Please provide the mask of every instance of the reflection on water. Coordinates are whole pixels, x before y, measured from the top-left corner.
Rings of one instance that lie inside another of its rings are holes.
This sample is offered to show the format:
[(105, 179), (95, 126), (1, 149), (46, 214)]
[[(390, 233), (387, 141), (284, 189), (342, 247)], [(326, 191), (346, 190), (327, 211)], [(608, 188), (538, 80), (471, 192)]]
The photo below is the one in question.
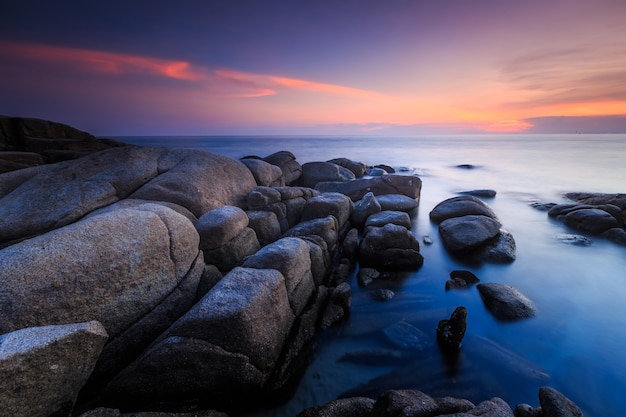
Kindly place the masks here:
[[(322, 404), (343, 395), (376, 395), (382, 390), (392, 388), (418, 388), (434, 396), (453, 395), (477, 402), (497, 395), (513, 406), (522, 402), (537, 406), (538, 387), (549, 384), (578, 403), (587, 416), (618, 417), (626, 410), (624, 370), (626, 366), (626, 278), (626, 249), (592, 235), (590, 246), (565, 244), (558, 236), (571, 231), (561, 223), (550, 220), (545, 212), (532, 207), (529, 203), (562, 202), (563, 191), (626, 192), (626, 170), (622, 161), (626, 152), (626, 136), (602, 135), (569, 137), (553, 135), (498, 138), (478, 136), (389, 139), (355, 138), (211, 138), (184, 141), (190, 146), (204, 148), (235, 157), (253, 154), (266, 155), (279, 150), (291, 150), (301, 162), (346, 157), (373, 165), (379, 163), (416, 169), (423, 179), (422, 199), (413, 219), (416, 237), (431, 236), (433, 245), (421, 245), (425, 263), (419, 271), (376, 282), (373, 287), (361, 288), (352, 276), (353, 302), (348, 320), (320, 337), (315, 348), (315, 357), (297, 387), (294, 397), (283, 406), (264, 414), (275, 416), (293, 416), (304, 408)], [(449, 256), (439, 242), (437, 227), (429, 221), (428, 213), (437, 203), (467, 189), (496, 189), (497, 197), (485, 200), (517, 242), (517, 259), (509, 265), (467, 265)], [(466, 290), (444, 291), (445, 282), (453, 269), (470, 269), (483, 281), (513, 285), (536, 304), (537, 317), (513, 323), (498, 323), (485, 309), (475, 287)], [(434, 339), (438, 321), (446, 318), (460, 305), (468, 307), (466, 338), (457, 361), (446, 361), (434, 343), (426, 350), (403, 351), (388, 342), (383, 330), (401, 321), (409, 323)], [(376, 287), (394, 290), (396, 296), (387, 302), (372, 301), (367, 292)], [(467, 163), (481, 168), (460, 169), (455, 166)], [(157, 143), (177, 145), (171, 140)]]

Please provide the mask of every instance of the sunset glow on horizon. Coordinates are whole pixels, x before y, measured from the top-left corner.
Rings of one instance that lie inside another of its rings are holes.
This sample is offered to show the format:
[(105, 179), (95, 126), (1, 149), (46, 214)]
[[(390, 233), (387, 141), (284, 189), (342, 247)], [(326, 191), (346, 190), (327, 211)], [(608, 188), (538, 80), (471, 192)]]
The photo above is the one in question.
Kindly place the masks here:
[[(602, 117), (613, 120), (610, 130), (626, 131), (626, 29), (620, 20), (626, 13), (626, 3), (612, 0), (532, 1), (505, 7), (491, 0), (481, 0), (471, 6), (455, 0), (436, 5), (426, 1), (398, 2), (393, 8), (382, 2), (321, 2), (298, 7), (282, 2), (269, 2), (266, 9), (250, 1), (227, 6), (193, 1), (174, 11), (156, 3), (145, 18), (140, 7), (117, 12), (111, 7), (92, 11), (101, 22), (84, 22), (71, 29), (52, 25), (54, 15), (74, 16), (79, 23), (85, 8), (55, 6), (41, 2), (30, 25), (0, 21), (0, 114), (53, 119), (102, 135), (147, 134), (315, 134), (320, 132), (389, 134), (421, 132), (443, 133), (540, 132), (556, 130), (552, 121), (575, 121), (576, 130), (586, 125), (595, 132)], [(115, 29), (102, 34), (104, 26)]]

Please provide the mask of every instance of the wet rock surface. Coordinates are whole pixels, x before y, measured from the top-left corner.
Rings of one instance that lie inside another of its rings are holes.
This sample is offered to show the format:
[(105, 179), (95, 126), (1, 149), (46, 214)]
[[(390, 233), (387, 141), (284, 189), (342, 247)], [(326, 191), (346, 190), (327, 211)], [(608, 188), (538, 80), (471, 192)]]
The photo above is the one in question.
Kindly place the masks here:
[(496, 283), (481, 283), (476, 286), (486, 307), (496, 318), (505, 321), (513, 321), (532, 317), (537, 313), (533, 303), (516, 289), (507, 285)]
[[(21, 380), (20, 389), (6, 388), (10, 399), (1, 401), (10, 415), (160, 416), (221, 416), (249, 411), (281, 398), (304, 367), (315, 336), (323, 329), (331, 331), (349, 316), (354, 291), (346, 280), (355, 273), (367, 300), (383, 308), (400, 298), (380, 280), (419, 269), (424, 261), (412, 230), (422, 187), (421, 179), (380, 165), (381, 176), (366, 178), (371, 168), (346, 158), (301, 165), (290, 151), (236, 160), (198, 150), (145, 148), (100, 141), (94, 149), (74, 147), (79, 141), (92, 146), (90, 135), (48, 122), (0, 120), (0, 152), (55, 142), (69, 147), (59, 152), (31, 152), (5, 155), (9, 165), (48, 163), (59, 157), (62, 162), (14, 170), (0, 176), (0, 299), (4, 310), (0, 322), (0, 361), (7, 386)], [(476, 402), (447, 395), (455, 390), (441, 378), (422, 382), (441, 396), (431, 396), (417, 390), (388, 391), (417, 377), (426, 360), (415, 357), (436, 350), (434, 337), (447, 349), (461, 351), (486, 362), (498, 358), (521, 376), (543, 381), (543, 372), (505, 349), (464, 336), (464, 309), (459, 308), (435, 330), (404, 319), (384, 329), (388, 348), (346, 355), (345, 360), (366, 362), (378, 358), (401, 367), (372, 381), (370, 386), (388, 393), (340, 399), (301, 413), (305, 415), (510, 415), (511, 410), (500, 398)], [(487, 205), (474, 196), (462, 196), (439, 206), (432, 216), (442, 223), (470, 216), (485, 216), (489, 238), (454, 253), (489, 261), (514, 256), (514, 242)], [(545, 409), (576, 410), (554, 392), (544, 391)], [(593, 206), (619, 221), (611, 230), (623, 230), (618, 216), (620, 201), (615, 199)], [(471, 286), (475, 282), (468, 271), (450, 277)], [(26, 350), (30, 359), (16, 361), (18, 349)], [(21, 413), (14, 405), (42, 408)], [(477, 233), (460, 233), (467, 244)], [(7, 136), (21, 125), (21, 136)], [(35, 372), (24, 371), (30, 363)]]

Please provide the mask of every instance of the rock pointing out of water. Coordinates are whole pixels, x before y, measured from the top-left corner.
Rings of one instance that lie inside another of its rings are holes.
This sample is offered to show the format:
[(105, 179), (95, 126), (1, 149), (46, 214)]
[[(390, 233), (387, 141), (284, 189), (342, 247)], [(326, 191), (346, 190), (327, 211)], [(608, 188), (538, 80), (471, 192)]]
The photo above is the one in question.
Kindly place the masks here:
[(533, 303), (516, 289), (507, 285), (496, 283), (484, 283), (476, 285), (479, 291), (482, 299), (486, 307), (491, 313), (495, 317), (500, 320), (507, 321), (513, 321), (521, 319), (533, 317), (537, 312)]
[(461, 306), (456, 308), (449, 319), (443, 320), (440, 321), (437, 328), (437, 340), (442, 350), (446, 352), (455, 352), (459, 350), (461, 346), (462, 340), (465, 334), (466, 328), (467, 310), (465, 306)]

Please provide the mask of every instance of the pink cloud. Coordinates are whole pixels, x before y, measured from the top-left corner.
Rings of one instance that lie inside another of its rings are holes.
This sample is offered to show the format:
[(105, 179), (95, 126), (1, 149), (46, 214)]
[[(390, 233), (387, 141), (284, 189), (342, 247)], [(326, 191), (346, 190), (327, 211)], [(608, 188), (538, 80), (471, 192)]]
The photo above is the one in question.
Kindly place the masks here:
[(161, 77), (193, 83), (207, 94), (220, 97), (237, 98), (248, 98), (269, 96), (292, 90), (353, 97), (371, 97), (379, 94), (349, 87), (306, 80), (254, 73), (225, 68), (212, 69), (185, 61), (170, 60), (111, 52), (38, 44), (7, 42), (0, 42), (0, 50), (3, 56), (15, 59), (40, 62), (65, 66), (70, 70), (94, 74), (110, 74), (114, 75), (139, 74)]

